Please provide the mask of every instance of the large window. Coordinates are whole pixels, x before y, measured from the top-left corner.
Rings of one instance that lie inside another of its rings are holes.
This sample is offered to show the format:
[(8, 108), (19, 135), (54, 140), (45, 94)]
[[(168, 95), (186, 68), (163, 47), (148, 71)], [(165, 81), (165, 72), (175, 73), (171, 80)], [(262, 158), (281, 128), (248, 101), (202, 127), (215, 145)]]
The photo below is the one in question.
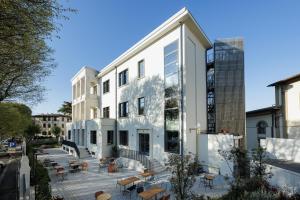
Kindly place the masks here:
[(113, 144), (114, 132), (115, 131), (109, 130), (107, 132), (107, 144), (109, 145)]
[(68, 140), (71, 140), (71, 130), (68, 130)]
[(144, 60), (142, 60), (138, 62), (138, 78), (141, 78), (145, 76), (145, 64)]
[(178, 41), (175, 41), (164, 48), (164, 63), (165, 97), (165, 107), (164, 111), (165, 127), (165, 151), (175, 153), (179, 153), (179, 77), (178, 54)]
[(92, 144), (96, 144), (97, 142), (97, 132), (95, 130), (91, 130), (93, 131), (90, 131), (90, 143)]
[(122, 102), (124, 103), (119, 103), (119, 117), (128, 117), (128, 102)]
[(165, 147), (168, 152), (177, 153), (179, 153), (179, 132), (177, 131), (166, 131), (165, 134)]
[(145, 98), (143, 97), (139, 98), (138, 99), (138, 114), (140, 115), (144, 115), (145, 105)]
[(128, 146), (128, 131), (119, 131), (119, 144), (121, 145)]
[(103, 82), (103, 94), (105, 94), (105, 93), (109, 92), (110, 88), (110, 83), (108, 79), (107, 81)]
[(119, 86), (120, 86), (124, 85), (128, 83), (128, 69), (125, 70), (119, 73)]
[(110, 116), (110, 107), (104, 107), (103, 110), (103, 118), (109, 118)]

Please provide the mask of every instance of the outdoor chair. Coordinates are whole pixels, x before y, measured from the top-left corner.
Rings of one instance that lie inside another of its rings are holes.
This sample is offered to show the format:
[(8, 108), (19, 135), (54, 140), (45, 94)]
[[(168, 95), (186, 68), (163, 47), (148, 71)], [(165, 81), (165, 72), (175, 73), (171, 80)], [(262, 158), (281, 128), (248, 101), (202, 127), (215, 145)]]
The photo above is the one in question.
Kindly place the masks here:
[(82, 170), (87, 171), (88, 169), (88, 163), (86, 162), (84, 162), (81, 164)]
[(123, 191), (123, 196), (125, 194), (129, 194), (130, 196), (130, 200), (131, 198), (131, 192), (135, 190), (136, 189), (136, 185), (133, 185), (127, 188), (127, 189)]
[(104, 193), (103, 191), (98, 191), (96, 192), (95, 193), (95, 198), (96, 200), (98, 196)]

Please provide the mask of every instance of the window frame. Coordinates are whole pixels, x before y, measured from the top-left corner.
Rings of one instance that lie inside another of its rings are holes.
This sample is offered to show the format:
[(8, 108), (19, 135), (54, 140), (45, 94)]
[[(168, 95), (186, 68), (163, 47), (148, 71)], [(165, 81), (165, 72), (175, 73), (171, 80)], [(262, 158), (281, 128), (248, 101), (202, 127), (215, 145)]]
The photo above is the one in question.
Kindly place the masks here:
[[(118, 110), (119, 108), (118, 112), (119, 110), (118, 115), (119, 113), (119, 118), (125, 118), (129, 116), (129, 105), (128, 101), (123, 102), (119, 103)], [(126, 105), (126, 107), (123, 106)]]
[[(119, 145), (125, 146), (129, 146), (129, 134), (128, 130), (120, 130), (119, 133)], [(127, 135), (125, 136), (120, 136), (124, 134), (125, 134)], [(125, 141), (122, 140), (125, 139)]]
[[(139, 98), (138, 99), (138, 115), (145, 115), (145, 97), (141, 97)], [(143, 98), (143, 107), (141, 107), (141, 101)], [(142, 113), (141, 111), (142, 108)]]
[(110, 106), (106, 106), (108, 107), (103, 107), (103, 114), (102, 118), (110, 118)]
[[(141, 79), (145, 77), (145, 59), (141, 59), (143, 60), (138, 61), (138, 79)], [(140, 67), (141, 65), (139, 64), (143, 63), (143, 73), (141, 76), (141, 71)]]
[(113, 145), (114, 143), (114, 131), (112, 130), (107, 130), (107, 145)]
[(103, 94), (109, 93), (110, 91), (110, 79), (109, 79), (105, 81), (104, 81), (102, 85), (103, 89)]
[[(126, 69), (125, 69), (122, 71), (118, 73), (118, 86), (121, 87), (128, 84), (129, 80), (129, 71), (127, 67)], [(127, 81), (124, 81), (125, 80)]]

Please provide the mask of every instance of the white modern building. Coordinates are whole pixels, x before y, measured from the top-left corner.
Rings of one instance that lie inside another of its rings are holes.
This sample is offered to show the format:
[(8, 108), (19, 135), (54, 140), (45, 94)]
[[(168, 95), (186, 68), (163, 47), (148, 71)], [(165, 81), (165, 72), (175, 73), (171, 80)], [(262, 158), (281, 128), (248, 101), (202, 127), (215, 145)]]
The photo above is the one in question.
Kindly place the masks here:
[(260, 139), (273, 138), (300, 139), (300, 74), (298, 74), (293, 76), (276, 82), (269, 85), (268, 87), (275, 87), (275, 105), (267, 108), (258, 109), (258, 110), (249, 111), (246, 113), (247, 117), (246, 121), (247, 131), (247, 143), (248, 149), (256, 148), (258, 146)]
[(80, 149), (86, 148), (93, 155), (99, 158), (111, 156), (113, 146), (117, 145), (119, 149), (126, 149), (133, 153), (147, 155), (148, 158), (163, 162), (167, 159), (169, 153), (191, 153), (207, 157), (209, 147), (207, 145), (200, 148), (200, 138), (196, 134), (207, 131), (207, 68), (206, 64), (207, 50), (213, 48), (211, 43), (188, 10), (183, 8), (121, 55), (99, 71), (89, 67), (83, 67), (72, 79), (72, 122), (69, 126), (67, 140), (75, 142)]

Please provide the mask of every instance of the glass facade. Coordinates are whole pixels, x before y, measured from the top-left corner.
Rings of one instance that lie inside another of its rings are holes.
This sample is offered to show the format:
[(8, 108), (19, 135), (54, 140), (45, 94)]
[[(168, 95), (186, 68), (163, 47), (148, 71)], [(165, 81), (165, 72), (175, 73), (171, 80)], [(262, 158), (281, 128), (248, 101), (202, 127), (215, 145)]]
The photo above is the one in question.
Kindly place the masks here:
[(175, 153), (179, 153), (179, 97), (180, 99), (179, 90), (179, 75), (178, 52), (178, 41), (175, 41), (168, 45), (164, 49), (164, 70), (165, 92), (165, 107), (164, 111), (165, 127), (165, 151)]

